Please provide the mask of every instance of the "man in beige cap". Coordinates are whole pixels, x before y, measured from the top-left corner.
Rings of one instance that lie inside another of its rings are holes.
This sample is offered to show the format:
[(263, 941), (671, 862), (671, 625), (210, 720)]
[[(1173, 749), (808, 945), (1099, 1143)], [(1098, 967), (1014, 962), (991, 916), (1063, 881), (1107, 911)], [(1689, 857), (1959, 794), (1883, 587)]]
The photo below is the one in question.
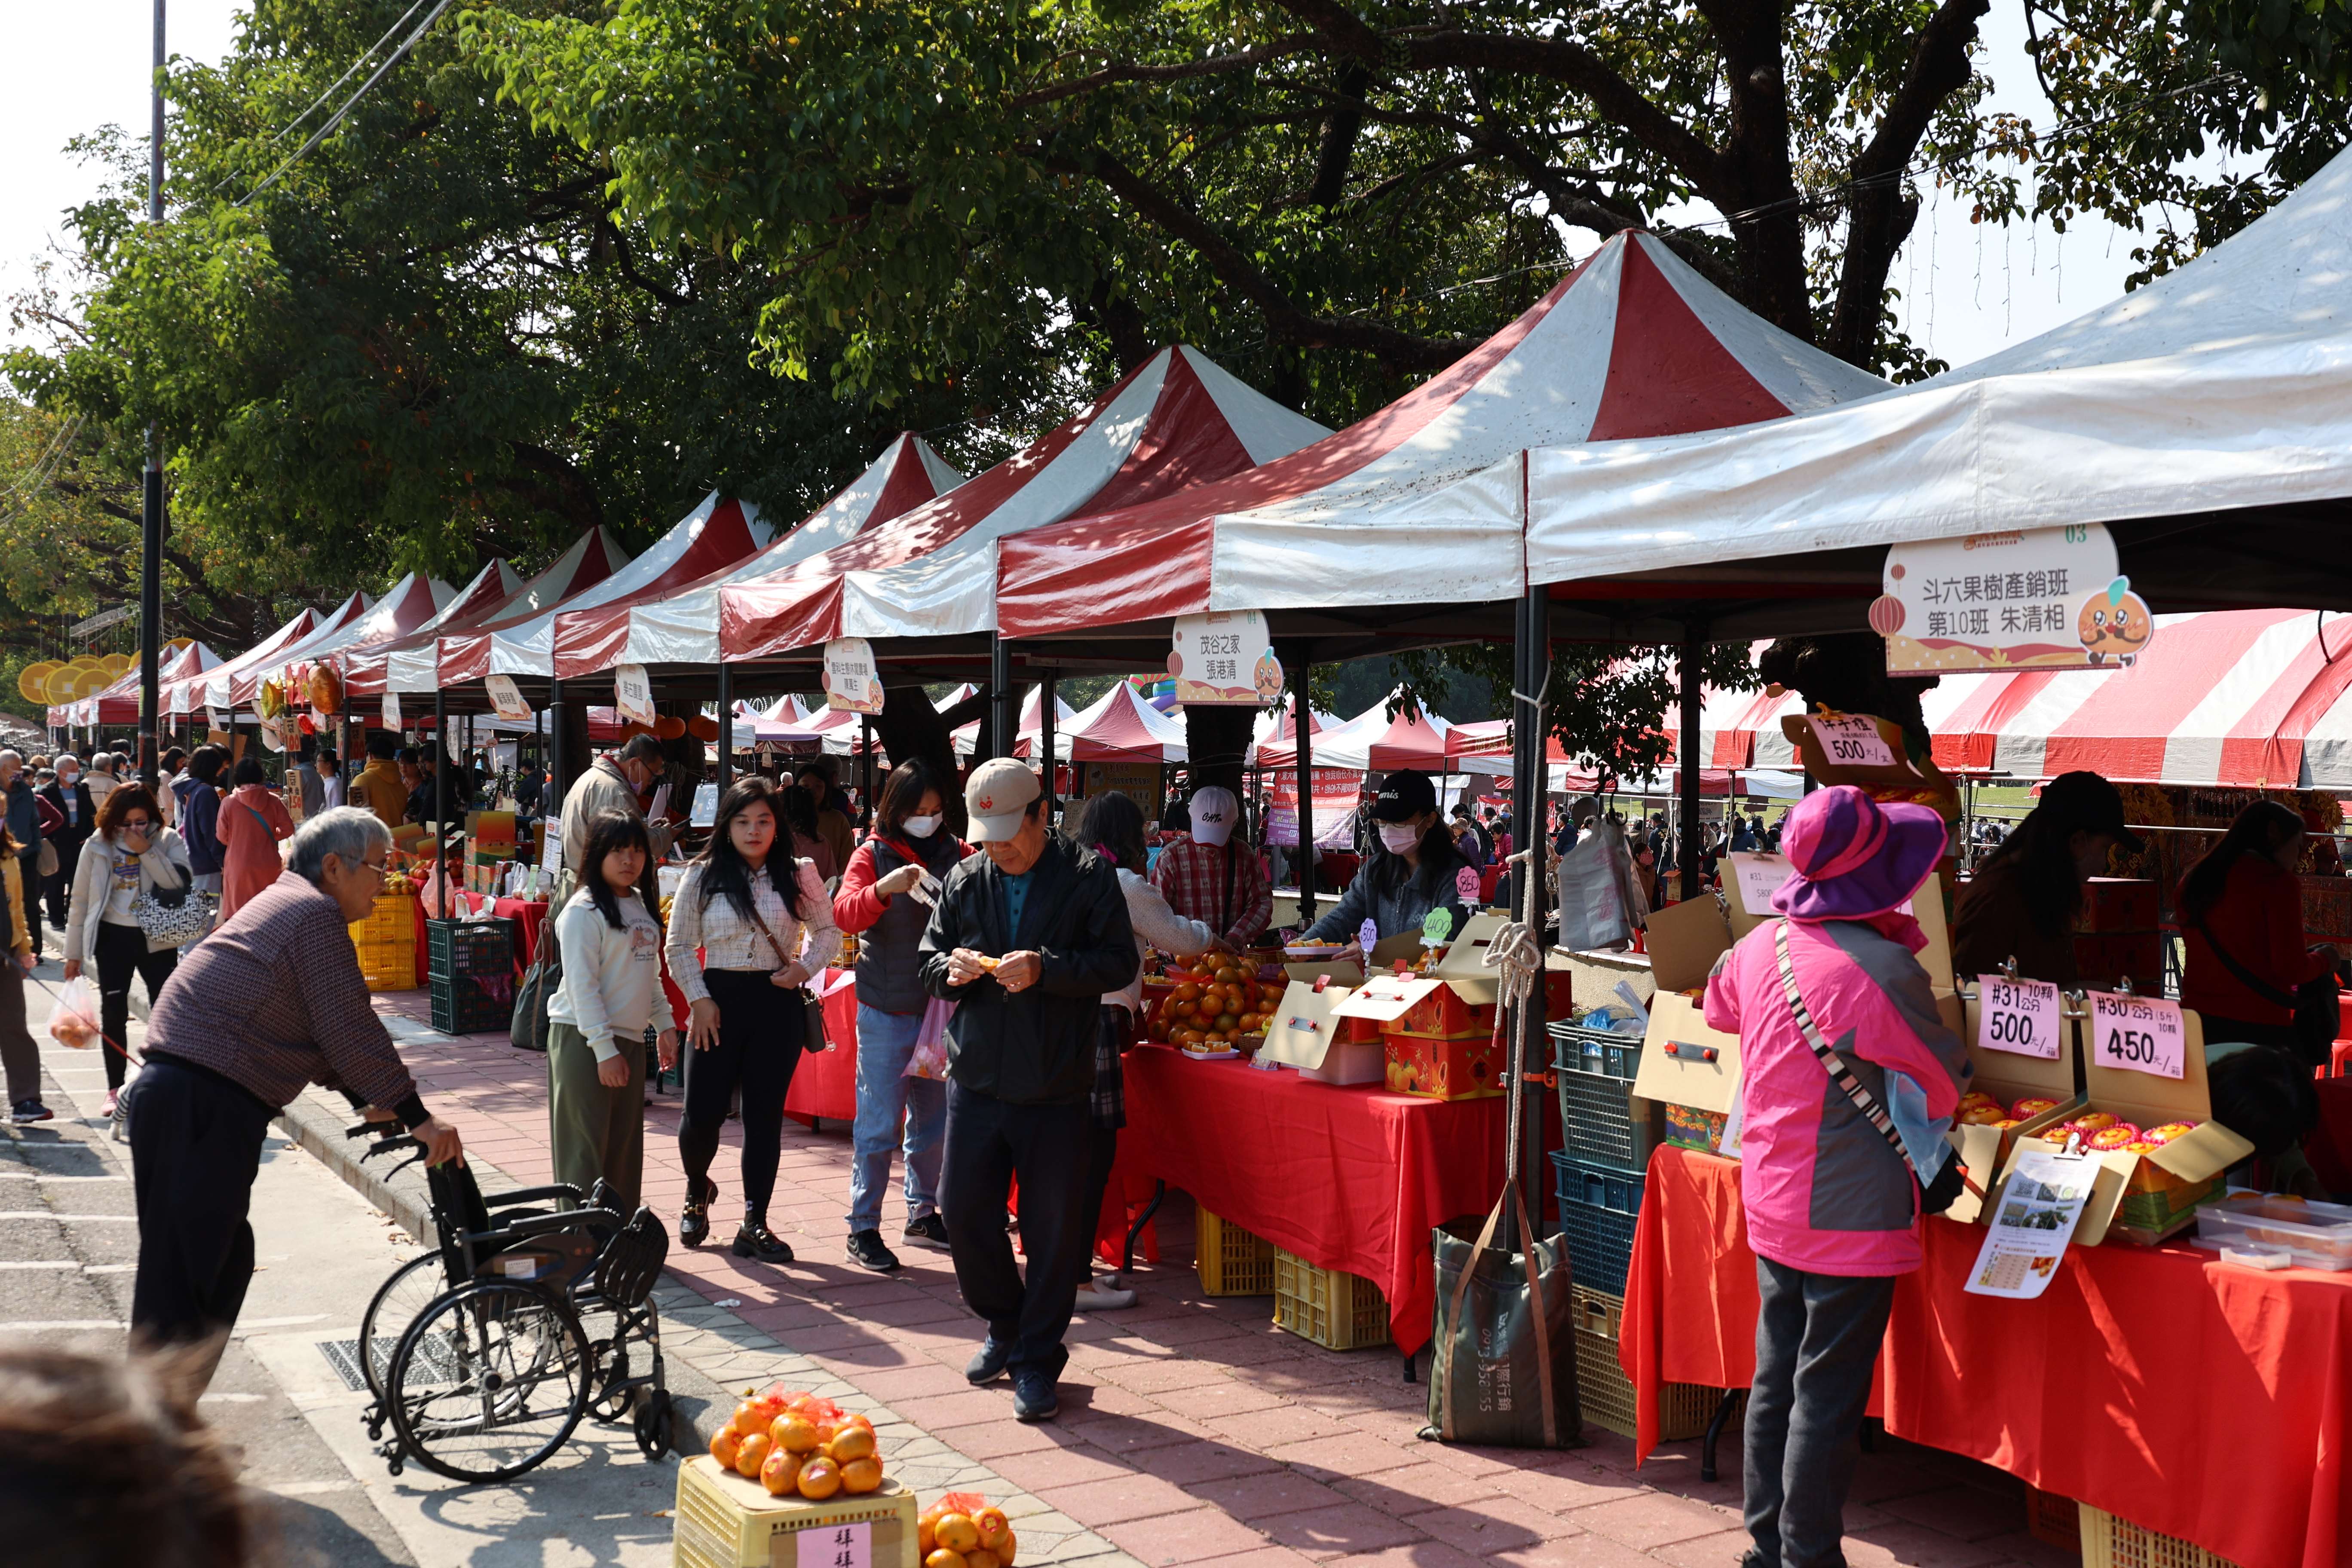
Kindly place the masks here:
[[(929, 994), (959, 1004), (947, 1029), (950, 1058), (940, 1208), (960, 1286), (968, 1305), (988, 1323), (988, 1337), (966, 1370), (975, 1385), (1011, 1371), (1017, 1418), (1047, 1420), (1058, 1410), (1055, 1383), (1068, 1355), (1063, 1344), (1090, 1238), (1085, 1235), (1096, 1037), (1100, 996), (1128, 985), (1139, 965), (1125, 899), (1111, 865), (1046, 827), (1039, 778), (1018, 762), (998, 758), (977, 766), (965, 785), (971, 839), (982, 851), (950, 871), (919, 946), (922, 983)], [(1004, 1230), (1003, 1213), (1016, 1175), (1028, 1271), (1025, 1287)]]

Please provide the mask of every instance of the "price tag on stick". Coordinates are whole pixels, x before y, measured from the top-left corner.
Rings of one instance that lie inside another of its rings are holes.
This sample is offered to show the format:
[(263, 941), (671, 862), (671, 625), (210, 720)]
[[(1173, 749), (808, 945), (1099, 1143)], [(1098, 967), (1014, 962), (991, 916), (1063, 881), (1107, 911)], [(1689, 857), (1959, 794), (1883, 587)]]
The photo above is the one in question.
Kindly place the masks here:
[(1979, 976), (1979, 1026), (1978, 1043), (1980, 1047), (2053, 1060), (2059, 1056), (2063, 1015), (2059, 990), (2055, 984), (2028, 980), (2013, 980), (1999, 975)]
[(1808, 721), (1824, 755), (1831, 763), (1853, 767), (1890, 767), (1895, 765), (1895, 757), (1873, 720), (1866, 716), (1847, 715), (1835, 717), (1811, 716)]
[(2179, 1004), (2168, 1000), (2093, 991), (2087, 994), (2092, 1008), (2092, 1061), (2097, 1066), (2176, 1079), (2184, 1078), (2185, 1025)]

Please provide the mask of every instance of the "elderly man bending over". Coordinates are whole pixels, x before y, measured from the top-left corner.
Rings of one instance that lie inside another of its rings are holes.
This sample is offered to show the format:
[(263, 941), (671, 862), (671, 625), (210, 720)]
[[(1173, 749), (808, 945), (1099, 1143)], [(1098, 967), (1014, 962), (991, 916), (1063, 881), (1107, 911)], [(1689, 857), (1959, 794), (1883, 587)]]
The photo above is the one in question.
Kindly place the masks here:
[(288, 869), (184, 957), (152, 1009), (142, 1071), (127, 1092), (140, 1244), (131, 1313), (133, 1335), (150, 1343), (225, 1335), (236, 1319), (254, 1265), (254, 1238), (247, 1215), (267, 1123), (310, 1082), (325, 1084), (399, 1118), (426, 1147), (430, 1164), (460, 1157), (458, 1132), (427, 1112), (370, 1000), (346, 927), (368, 914), (383, 879), (392, 836), (373, 812), (346, 806), (310, 818), (292, 836)]

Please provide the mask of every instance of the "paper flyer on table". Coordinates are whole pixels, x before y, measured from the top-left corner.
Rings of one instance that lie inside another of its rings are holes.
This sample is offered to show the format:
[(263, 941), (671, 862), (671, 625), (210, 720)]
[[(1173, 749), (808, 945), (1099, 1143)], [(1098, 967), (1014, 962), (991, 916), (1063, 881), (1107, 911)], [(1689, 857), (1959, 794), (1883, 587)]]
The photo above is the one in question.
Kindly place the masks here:
[(2036, 1299), (2049, 1287), (2102, 1166), (2096, 1158), (2032, 1150), (2020, 1155), (2000, 1194), (1998, 1208), (1965, 1289), (1969, 1293), (2020, 1300)]

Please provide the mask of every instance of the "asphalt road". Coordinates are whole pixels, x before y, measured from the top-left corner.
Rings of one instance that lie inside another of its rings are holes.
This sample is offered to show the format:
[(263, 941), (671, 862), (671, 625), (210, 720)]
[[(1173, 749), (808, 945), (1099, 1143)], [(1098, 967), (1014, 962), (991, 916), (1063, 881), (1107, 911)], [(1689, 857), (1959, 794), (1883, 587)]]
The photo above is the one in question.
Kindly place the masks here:
[[(274, 1127), (264, 1153), (252, 1209), (259, 1266), (236, 1330), (200, 1409), (242, 1454), (242, 1478), (263, 1526), (271, 1567), (562, 1568), (588, 1563), (649, 1568), (668, 1564), (675, 1461), (645, 1462), (625, 1430), (584, 1423), (567, 1447), (541, 1469), (511, 1486), (462, 1487), (410, 1467), (394, 1479), (359, 1423), (366, 1394), (350, 1389), (321, 1345), (356, 1340), (358, 1318), (380, 1280), (417, 1250), (392, 1222)], [(69, 1051), (46, 1039), (48, 998), (37, 984), (27, 999), (44, 1063), (44, 1096), (58, 1120), (0, 1131), (0, 1344), (52, 1343), (110, 1356), (124, 1353), (138, 1239), (128, 1149), (110, 1141), (102, 1065), (94, 1053)], [(53, 954), (37, 976), (54, 987), (59, 973)]]

